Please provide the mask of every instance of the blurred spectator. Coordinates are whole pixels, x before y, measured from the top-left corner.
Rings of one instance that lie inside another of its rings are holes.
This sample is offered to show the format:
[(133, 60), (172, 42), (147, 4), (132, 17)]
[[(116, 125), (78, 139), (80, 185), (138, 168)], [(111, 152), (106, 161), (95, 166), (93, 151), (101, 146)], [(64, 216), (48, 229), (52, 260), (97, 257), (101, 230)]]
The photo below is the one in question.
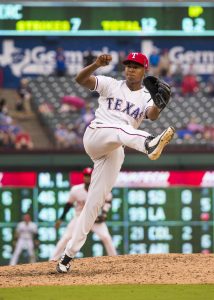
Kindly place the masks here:
[(22, 131), (21, 127), (15, 124), (14, 120), (13, 119), (11, 124), (1, 124), (0, 122), (0, 130), (5, 131), (3, 132), (8, 132), (10, 134), (15, 136)]
[(76, 124), (76, 125), (78, 129), (78, 133), (81, 135), (83, 135), (86, 128), (91, 122), (94, 118), (95, 114), (94, 110), (91, 104), (92, 103), (86, 103), (86, 107), (81, 110), (81, 116), (77, 119)]
[(204, 125), (199, 123), (198, 122), (197, 118), (191, 118), (190, 122), (187, 125), (187, 126), (181, 129), (177, 130), (177, 132), (178, 138), (186, 140), (188, 140), (197, 135), (198, 134), (200, 134), (202, 138), (202, 134), (204, 133)]
[(29, 134), (29, 133), (23, 131), (23, 132), (18, 133), (16, 136), (15, 144), (15, 148), (18, 150), (28, 149), (29, 150), (33, 149), (33, 143)]
[(208, 79), (207, 82), (207, 91), (208, 95), (212, 96), (213, 98), (214, 94), (214, 74), (211, 74)]
[(0, 112), (0, 125), (3, 126), (4, 124), (4, 126), (12, 124), (12, 120), (13, 121), (11, 117), (9, 115), (5, 114), (2, 112)]
[(124, 67), (123, 63), (124, 59), (125, 61), (126, 55), (125, 51), (119, 51), (118, 56), (118, 64), (116, 64), (115, 69), (116, 72), (120, 73), (124, 71)]
[(67, 138), (68, 131), (65, 125), (60, 123), (56, 125), (56, 128), (54, 134), (55, 139), (57, 148), (64, 148), (68, 147)]
[(65, 57), (63, 48), (59, 47), (56, 50), (55, 60), (56, 64), (56, 75), (59, 77), (65, 76), (66, 74), (66, 69), (67, 71), (66, 64), (66, 57)]
[[(0, 148), (7, 149), (32, 149), (33, 145), (33, 144), (28, 133), (24, 133), (20, 125), (17, 125), (15, 120), (9, 115), (8, 114), (8, 109), (6, 105), (6, 101), (3, 97), (0, 101)], [(23, 91), (20, 90), (20, 95), (22, 95), (24, 100), (26, 94), (24, 90), (26, 89), (21, 90)], [(24, 88), (27, 81), (23, 80), (22, 81)]]
[(18, 93), (19, 97), (16, 102), (16, 110), (22, 112), (24, 111), (25, 113), (30, 114), (31, 114), (31, 100), (32, 96), (30, 87), (28, 85), (28, 79), (24, 78), (22, 79), (21, 79), (19, 88), (18, 89)]
[(204, 131), (203, 136), (206, 140), (210, 142), (214, 142), (214, 126), (212, 125), (205, 125), (204, 127)]
[(10, 125), (8, 126), (8, 130), (13, 134), (16, 136), (16, 135), (22, 131), (22, 129), (20, 125), (16, 124), (16, 122), (13, 118), (12, 121)]
[(192, 131), (193, 134), (202, 133), (203, 133), (204, 129), (204, 125), (203, 124), (199, 124), (197, 118), (191, 118), (190, 122), (188, 123), (187, 128), (188, 130)]
[(7, 149), (13, 149), (15, 148), (15, 144), (16, 136), (21, 131), (21, 127), (17, 125), (12, 117), (8, 115), (8, 110), (7, 108), (5, 99), (1, 99), (0, 102), (0, 148)]
[(176, 132), (179, 139), (186, 140), (190, 140), (194, 135), (194, 133), (190, 130), (186, 128), (180, 128), (182, 129), (178, 129)]
[(15, 147), (15, 135), (9, 132), (0, 130), (0, 147), (4, 149), (14, 149)]
[(71, 124), (67, 126), (66, 126), (63, 124), (57, 124), (55, 132), (55, 139), (58, 150), (59, 149), (72, 147), (74, 149), (79, 149), (81, 146), (82, 148), (82, 137), (80, 137), (77, 130), (76, 125)]
[(170, 67), (169, 50), (167, 49), (163, 49), (161, 53), (158, 67), (158, 73), (161, 77), (164, 71), (165, 74), (170, 74)]
[(152, 53), (149, 58), (149, 70), (150, 74), (154, 76), (158, 76), (158, 69), (160, 60), (160, 56), (157, 48), (154, 48), (153, 52), (152, 50)]
[(175, 70), (173, 74), (174, 84), (175, 87), (180, 88), (182, 83), (183, 75), (183, 73), (182, 68), (180, 63), (177, 63), (176, 68), (175, 66)]
[(81, 113), (82, 119), (82, 120), (86, 126), (88, 126), (94, 118), (95, 114), (94, 109), (92, 108), (90, 103), (87, 103), (85, 107), (85, 109), (84, 107)]
[(83, 63), (84, 67), (89, 65), (93, 63), (95, 59), (95, 57), (92, 52), (93, 51), (89, 50), (85, 52), (84, 51), (83, 58)]
[(48, 103), (43, 103), (39, 105), (38, 108), (39, 113), (48, 117), (52, 117), (53, 116), (54, 108), (52, 104)]
[(185, 95), (191, 95), (195, 94), (198, 90), (198, 84), (196, 76), (193, 74), (190, 73), (188, 74), (183, 77), (182, 84), (181, 83), (182, 87), (182, 94)]
[(8, 109), (6, 104), (6, 100), (3, 98), (1, 98), (0, 101), (0, 113), (8, 114)]
[(161, 79), (162, 79), (171, 86), (175, 85), (174, 84), (174, 80), (172, 76), (168, 73), (167, 72), (166, 70), (163, 70), (162, 73), (161, 77), (160, 75)]
[(71, 112), (76, 112), (77, 110), (77, 108), (75, 106), (64, 103), (63, 102), (58, 110), (59, 113), (69, 112), (73, 113)]
[(68, 147), (77, 148), (79, 148), (79, 145), (83, 144), (82, 143), (82, 139), (80, 139), (76, 130), (77, 129), (73, 124), (69, 124), (71, 125), (68, 125), (67, 130), (67, 137), (66, 135), (67, 145)]

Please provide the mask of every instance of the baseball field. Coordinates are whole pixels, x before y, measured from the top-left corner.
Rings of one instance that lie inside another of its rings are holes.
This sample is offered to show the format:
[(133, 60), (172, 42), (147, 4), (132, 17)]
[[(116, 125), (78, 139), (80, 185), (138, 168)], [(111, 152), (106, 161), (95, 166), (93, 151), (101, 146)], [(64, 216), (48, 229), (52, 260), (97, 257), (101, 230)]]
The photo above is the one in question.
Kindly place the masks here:
[(0, 267), (0, 300), (20, 300), (27, 299), (31, 300), (38, 299), (46, 300), (63, 299), (75, 299), (82, 300), (99, 299), (108, 300), (112, 299), (125, 300), (131, 299), (162, 300), (210, 300), (214, 299), (214, 254), (163, 254), (159, 255), (151, 254), (143, 255), (127, 255), (112, 257), (102, 257), (77, 259), (73, 262), (71, 271), (67, 274), (58, 274), (55, 270), (56, 262), (48, 262), (11, 266), (4, 266)]

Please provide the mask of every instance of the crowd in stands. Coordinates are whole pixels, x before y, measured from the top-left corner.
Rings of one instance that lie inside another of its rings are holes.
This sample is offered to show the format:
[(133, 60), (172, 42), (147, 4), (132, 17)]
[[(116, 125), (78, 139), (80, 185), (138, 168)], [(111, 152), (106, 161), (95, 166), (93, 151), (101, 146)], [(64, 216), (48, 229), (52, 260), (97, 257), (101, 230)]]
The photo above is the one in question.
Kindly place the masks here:
[(6, 105), (5, 99), (2, 98), (0, 101), (0, 149), (15, 149), (19, 150), (28, 149), (28, 150), (33, 149), (33, 143), (31, 139), (30, 134), (22, 129), (20, 125), (16, 124), (15, 120), (10, 116), (9, 116)]
[[(82, 137), (86, 127), (94, 117), (95, 104), (97, 106), (97, 94), (92, 92), (89, 98), (83, 96), (84, 90), (80, 91), (81, 87), (78, 91), (74, 89), (70, 95), (67, 95), (65, 90), (65, 95), (59, 99), (60, 106), (56, 108), (54, 103), (41, 103), (38, 107), (41, 114), (50, 118), (59, 117), (58, 121), (56, 122), (53, 130), (56, 147), (59, 149), (65, 148), (80, 149), (83, 147), (82, 142)], [(172, 92), (174, 102), (178, 101), (176, 105), (182, 107), (182, 101), (188, 101), (189, 97), (195, 97), (200, 90), (202, 78), (198, 77), (194, 69), (194, 65), (185, 66), (185, 70), (179, 63), (172, 71), (168, 50), (164, 49), (160, 53), (156, 48), (154, 50), (149, 58), (150, 62), (150, 67), (149, 74), (160, 77), (167, 82), (173, 87)], [(181, 125), (178, 125), (176, 138), (181, 143), (182, 141), (187, 142), (203, 140), (209, 142), (214, 140), (214, 129), (211, 124), (201, 123), (201, 119), (190, 114), (189, 118), (183, 118)], [(122, 62), (126, 56), (125, 51), (119, 51), (119, 64), (117, 64), (113, 76), (123, 78), (123, 73), (124, 69)], [(208, 80), (202, 91), (205, 96), (209, 97), (213, 95), (214, 91), (214, 74)], [(86, 66), (92, 63), (96, 59), (92, 52), (88, 49), (83, 58), (83, 66)], [(71, 81), (70, 83), (71, 86), (75, 84)], [(68, 119), (68, 123), (64, 121)], [(172, 124), (176, 127), (177, 124)]]
[[(1, 98), (0, 101), (0, 150), (13, 150), (11, 149), (21, 150), (25, 149), (30, 150), (34, 148), (32, 140), (29, 133), (25, 131), (9, 113), (9, 110), (5, 98)], [(19, 112), (23, 112), (27, 114), (30, 112), (30, 105), (29, 103), (31, 95), (29, 90), (27, 87), (27, 82), (24, 78), (20, 83), (20, 86), (18, 90), (18, 94), (19, 96), (15, 104), (15, 109)]]
[[(90, 92), (90, 97), (86, 96), (84, 89), (80, 88), (77, 93), (72, 88), (76, 84), (71, 80), (64, 84), (68, 89), (61, 90), (59, 99), (53, 99), (53, 95), (46, 99), (41, 100), (41, 97), (45, 98), (45, 92), (40, 96), (40, 100), (33, 99), (36, 104), (36, 108), (37, 112), (47, 125), (49, 120), (53, 120), (55, 123), (50, 126), (55, 144), (57, 149), (63, 149), (67, 148), (78, 149), (83, 149), (82, 139), (84, 131), (88, 124), (93, 120), (98, 96), (96, 92)], [(168, 48), (161, 51), (155, 48), (149, 58), (150, 64), (149, 75), (153, 75), (161, 78), (167, 82), (173, 87), (172, 92), (173, 102), (176, 102), (174, 108), (181, 106), (183, 101), (188, 102), (190, 98), (197, 96), (199, 92), (202, 93), (200, 97), (205, 97), (205, 100), (213, 102), (214, 90), (214, 74), (209, 76), (204, 83), (203, 78), (198, 76), (194, 69), (194, 65), (185, 66), (185, 70), (179, 63), (172, 71), (172, 65), (170, 61)], [(6, 102), (3, 98), (0, 103), (0, 147), (12, 149), (33, 149), (34, 145), (30, 137), (29, 133), (23, 131), (8, 113)], [(185, 118), (183, 122), (177, 127), (177, 139), (185, 142), (203, 139), (209, 143), (214, 143), (214, 126), (210, 122), (206, 123), (206, 119), (202, 124), (201, 119), (197, 117), (197, 110), (192, 116), (190, 112), (189, 118)], [(27, 79), (20, 79), (20, 86), (18, 90), (19, 98), (16, 103), (16, 111), (25, 114), (31, 114), (31, 106), (32, 94), (34, 99), (38, 93), (33, 94)], [(57, 48), (55, 57), (56, 61), (56, 66), (53, 78), (49, 78), (53, 88), (58, 83), (66, 74), (66, 62), (64, 52), (62, 48)], [(112, 76), (123, 79), (123, 68), (122, 62), (127, 54), (123, 51), (119, 51), (119, 63), (117, 65)], [(96, 59), (92, 51), (87, 50), (83, 58), (83, 67), (90, 64)], [(31, 80), (32, 87), (34, 79)], [(69, 87), (71, 92), (68, 94)], [(177, 124), (171, 124), (176, 127)], [(51, 94), (50, 90), (47, 93)]]
[(168, 49), (164, 49), (160, 52), (155, 48), (149, 58), (150, 64), (150, 74), (155, 76), (160, 77), (172, 86), (176, 88), (179, 93), (184, 96), (187, 95), (193, 95), (198, 92), (199, 88), (199, 79), (196, 74), (196, 71), (193, 64), (185, 65), (185, 66), (178, 63), (173, 69), (169, 56), (169, 52)]
[(214, 141), (214, 126), (207, 125), (201, 124), (198, 122), (197, 118), (191, 118), (190, 122), (184, 127), (180, 129), (177, 129), (177, 133), (176, 131), (178, 138), (179, 138), (186, 141), (193, 139), (198, 136), (198, 139), (203, 138), (208, 141)]
[[(67, 104), (68, 106), (71, 105), (72, 109), (66, 109), (66, 111), (74, 112), (74, 111), (78, 113), (79, 117), (77, 118), (76, 119), (74, 123), (69, 123), (71, 124), (66, 125), (63, 123), (57, 123), (55, 129), (54, 134), (56, 145), (58, 149), (64, 148), (83, 149), (82, 138), (86, 128), (94, 118), (94, 110), (92, 105), (91, 104), (84, 101), (80, 98), (76, 97), (74, 97), (76, 106), (75, 107), (71, 100), (71, 104)], [(63, 103), (61, 107), (58, 112), (62, 112)], [(78, 104), (78, 100), (79, 98), (79, 102)]]

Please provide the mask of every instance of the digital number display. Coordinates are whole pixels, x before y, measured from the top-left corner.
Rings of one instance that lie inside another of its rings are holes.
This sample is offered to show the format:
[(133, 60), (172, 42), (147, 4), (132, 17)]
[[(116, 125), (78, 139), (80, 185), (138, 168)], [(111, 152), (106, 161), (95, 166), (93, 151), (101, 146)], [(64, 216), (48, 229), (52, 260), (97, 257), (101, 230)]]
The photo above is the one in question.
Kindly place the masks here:
[(204, 4), (189, 6), (166, 6), (130, 5), (126, 4), (121, 6), (120, 3), (109, 3), (109, 4), (94, 6), (79, 6), (76, 4), (69, 4), (62, 6), (50, 6), (43, 4), (42, 6), (36, 5), (36, 6), (24, 4), (0, 4), (0, 31), (1, 35), (14, 34), (30, 34), (49, 35), (53, 34), (64, 35), (119, 35), (191, 35), (200, 35), (204, 33), (208, 35), (213, 35), (214, 27), (214, 5), (208, 6)]
[[(112, 207), (108, 215), (107, 223), (118, 254), (169, 253), (212, 253), (214, 249), (214, 171), (166, 171), (138, 172), (130, 171), (128, 172), (120, 172), (115, 186), (112, 191), (113, 195)], [(56, 220), (61, 214), (68, 197), (70, 186), (83, 182), (81, 172), (62, 173), (44, 172), (37, 173), (33, 172), (16, 174), (12, 173), (0, 173), (0, 249), (0, 265), (8, 264), (13, 252), (13, 242), (14, 232), (18, 222), (20, 222), (23, 214), (29, 212), (37, 224), (40, 243), (37, 255), (37, 261), (47, 261), (50, 257), (58, 240), (62, 236), (67, 224), (74, 215), (73, 207), (67, 215), (65, 221), (59, 230), (55, 230), (54, 225)], [(86, 243), (77, 256), (81, 257), (106, 255), (104, 246), (95, 234), (90, 233)]]

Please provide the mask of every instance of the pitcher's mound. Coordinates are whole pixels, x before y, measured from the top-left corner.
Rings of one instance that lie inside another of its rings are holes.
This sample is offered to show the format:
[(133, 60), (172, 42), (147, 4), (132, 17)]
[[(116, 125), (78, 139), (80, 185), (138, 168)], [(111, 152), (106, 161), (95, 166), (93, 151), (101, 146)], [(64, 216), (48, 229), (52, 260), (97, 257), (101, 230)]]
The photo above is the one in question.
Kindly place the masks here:
[(73, 261), (71, 271), (67, 274), (58, 274), (55, 269), (56, 262), (48, 262), (0, 267), (0, 287), (16, 287), (44, 285), (78, 285), (115, 284), (214, 284), (214, 254), (205, 255), (203, 254), (162, 254), (158, 255), (152, 254), (145, 254), (141, 255), (124, 255), (112, 257), (103, 257), (76, 259)]

